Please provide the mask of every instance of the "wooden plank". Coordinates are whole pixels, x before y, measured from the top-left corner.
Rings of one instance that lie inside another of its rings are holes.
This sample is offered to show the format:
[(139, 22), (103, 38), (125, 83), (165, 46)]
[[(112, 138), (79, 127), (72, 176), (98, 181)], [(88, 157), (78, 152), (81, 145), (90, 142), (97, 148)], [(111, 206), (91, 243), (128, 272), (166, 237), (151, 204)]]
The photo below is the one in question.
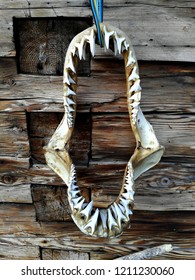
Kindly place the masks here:
[(1, 223), (10, 222), (14, 222), (17, 226), (17, 222), (28, 222), (28, 223), (36, 221), (35, 213), (35, 209), (33, 205), (32, 204), (6, 203), (0, 203), (0, 221)]
[[(28, 168), (29, 166), (29, 158), (19, 158), (8, 156), (1, 156), (0, 154), (0, 172), (2, 173), (6, 172), (4, 173), (10, 172), (14, 170), (15, 169), (19, 168), (23, 169), (24, 168)], [(6, 178), (2, 178), (2, 180), (4, 183), (5, 184), (12, 184), (14, 181), (14, 177), (13, 179), (10, 173), (9, 177), (9, 179), (5, 173), (5, 177)]]
[[(135, 142), (133, 133), (131, 131), (128, 115), (114, 114), (107, 115), (95, 115), (92, 117), (93, 121), (92, 140), (92, 159), (101, 161), (109, 159), (113, 160), (114, 159), (120, 161), (127, 161), (130, 157), (135, 147), (134, 141)], [(152, 125), (157, 137), (162, 145), (165, 147), (165, 152), (163, 156), (166, 158), (194, 158), (195, 154), (195, 149), (194, 144), (195, 140), (195, 136), (194, 132), (195, 128), (195, 119), (194, 115), (188, 115), (154, 114), (152, 115), (147, 115), (147, 119)]]
[(58, 250), (54, 249), (42, 249), (42, 259), (45, 260), (89, 260), (89, 253), (88, 253), (73, 251)]
[[(161, 162), (160, 164), (148, 171), (137, 179), (135, 183), (135, 209), (141, 210), (169, 211), (174, 210), (194, 210), (195, 204), (195, 172), (193, 165), (183, 165), (172, 163), (165, 163)], [(116, 199), (120, 191), (125, 168), (125, 165), (107, 164), (103, 165), (91, 165), (88, 170), (78, 172), (79, 186), (92, 188), (91, 194), (95, 204), (98, 207), (106, 207)]]
[[(141, 106), (144, 112), (149, 112), (153, 111), (158, 112), (180, 112), (187, 113), (194, 112), (194, 97), (193, 84), (195, 72), (194, 66), (189, 64), (164, 63), (160, 62), (153, 63), (140, 61), (139, 66), (142, 90)], [(89, 95), (82, 94), (82, 86), (84, 84), (84, 80), (79, 88), (81, 92), (78, 93), (78, 100), (82, 104), (88, 103), (92, 100), (92, 112), (127, 112), (125, 77), (123, 62), (116, 59), (96, 59), (92, 61), (92, 81), (88, 80), (88, 88)], [(99, 84), (98, 91), (96, 90), (96, 86), (92, 87), (97, 82)], [(91, 98), (96, 97), (96, 103)], [(81, 97), (79, 99), (79, 93)]]
[(54, 17), (52, 18), (61, 17), (91, 17), (91, 12), (89, 8), (85, 8), (79, 7), (77, 9), (69, 7), (65, 8), (67, 9), (61, 8), (39, 8), (31, 9), (31, 10), (28, 8), (22, 7), (19, 9), (0, 9), (0, 28), (1, 26), (0, 33), (0, 56), (13, 57), (17, 56), (16, 55), (16, 51), (14, 42), (13, 37), (13, 18), (30, 18), (28, 17), (37, 18), (43, 18)]
[(0, 202), (13, 203), (32, 203), (32, 199), (30, 186), (31, 185), (27, 184), (26, 185), (12, 186), (13, 185), (5, 186), (0, 185)]
[[(105, 3), (104, 14), (104, 19), (117, 27), (119, 27), (131, 37), (137, 53), (138, 59), (148, 60), (151, 58), (152, 60), (185, 61), (194, 61), (194, 37), (193, 10), (194, 4), (190, 1), (185, 1), (177, 3), (177, 1), (171, 1), (171, 4), (165, 4), (165, 1), (151, 2), (146, 5), (141, 2), (122, 3), (116, 2), (116, 4), (109, 2), (107, 7)], [(23, 5), (20, 1), (17, 9), (6, 9), (2, 8), (0, 11), (1, 24), (0, 37), (0, 41), (1, 51), (0, 56), (15, 56), (15, 47), (12, 41), (12, 17), (32, 17), (81, 16), (92, 15), (88, 4), (82, 7), (82, 3), (77, 6), (77, 3), (68, 5), (56, 3), (55, 5), (41, 4), (35, 8), (31, 8), (31, 2), (27, 2)]]
[[(194, 113), (195, 109), (193, 105), (195, 97), (194, 88), (195, 67), (191, 64), (178, 64), (139, 62), (140, 69), (141, 83), (143, 88), (141, 105), (144, 112), (164, 112), (189, 113)], [(63, 81), (62, 77), (21, 75), (7, 77), (7, 74), (2, 73), (0, 68), (1, 77), (0, 80), (0, 111), (8, 112), (25, 110), (29, 112), (64, 112), (63, 103)], [(78, 83), (78, 92), (77, 97), (78, 111), (83, 112), (91, 111), (94, 112), (127, 112), (125, 78), (123, 62), (117, 59), (96, 59), (92, 61), (92, 70), (91, 77), (80, 77)], [(10, 70), (10, 75), (12, 75), (13, 70)], [(5, 68), (6, 59), (3, 64)]]
[(0, 260), (39, 260), (40, 258), (40, 251), (38, 246), (19, 246), (7, 243), (0, 242)]
[[(195, 258), (194, 251), (194, 245), (195, 241), (194, 234), (195, 227), (194, 222), (194, 212), (185, 211), (167, 212), (136, 211), (133, 217), (131, 229), (125, 230), (123, 234), (120, 238), (106, 239), (94, 239), (82, 234), (73, 223), (42, 223), (38, 231), (37, 223), (33, 222), (30, 227), (28, 223), (20, 223), (19, 228), (13, 223), (6, 222), (0, 227), (1, 241), (8, 244), (18, 246), (40, 246), (41, 248), (63, 250), (71, 251), (90, 252), (91, 258), (102, 259), (113, 259), (122, 255), (167, 243), (172, 243), (174, 249), (172, 253), (169, 257), (173, 260), (178, 254), (178, 258), (185, 258), (185, 254), (187, 254), (193, 259)], [(12, 231), (14, 234), (12, 237)]]
[[(37, 8), (68, 7), (76, 7), (81, 6), (88, 7), (88, 3), (84, 0), (77, 0), (64, 2), (63, 0), (54, 0), (47, 2), (49, 1), (43, 0), (28, 0), (28, 2), (25, 0), (17, 0), (17, 3), (11, 0), (1, 0), (0, 7), (0, 9), (16, 9), (23, 8), (30, 9)], [(157, 0), (148, 0), (147, 5), (153, 6), (180, 7), (191, 7), (191, 8), (195, 7), (194, 1), (170, 0), (167, 2), (165, 2)], [(125, 7), (133, 5), (144, 5), (143, 0), (131, 0), (130, 2), (125, 0), (104, 0), (104, 7), (106, 8), (112, 6), (116, 6)]]
[(11, 113), (9, 114), (5, 113), (1, 113), (0, 116), (1, 121), (0, 122), (0, 152), (1, 156), (9, 156), (21, 158), (28, 158), (29, 156), (29, 145), (27, 131), (26, 117), (25, 112), (14, 112), (16, 113)]

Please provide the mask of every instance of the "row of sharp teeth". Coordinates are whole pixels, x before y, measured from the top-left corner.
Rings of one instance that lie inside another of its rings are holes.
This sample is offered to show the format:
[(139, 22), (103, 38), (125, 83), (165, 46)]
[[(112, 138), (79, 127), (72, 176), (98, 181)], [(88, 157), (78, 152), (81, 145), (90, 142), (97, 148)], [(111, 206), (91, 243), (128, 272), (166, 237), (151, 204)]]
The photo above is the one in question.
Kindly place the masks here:
[(118, 235), (122, 232), (124, 225), (129, 223), (130, 219), (129, 216), (132, 215), (133, 200), (134, 192), (133, 188), (134, 182), (132, 176), (132, 168), (130, 164), (128, 166), (127, 172), (125, 176), (125, 180), (124, 189), (122, 193), (119, 198), (118, 202), (114, 202), (108, 209), (99, 209), (93, 207), (93, 201), (86, 203), (84, 197), (80, 193), (79, 187), (76, 184), (76, 171), (74, 166), (72, 163), (71, 170), (70, 180), (68, 188), (68, 196), (69, 202), (71, 209), (73, 218), (81, 230), (86, 233), (94, 236), (105, 237), (109, 237)]
[[(140, 104), (141, 93), (141, 89), (139, 76), (136, 61), (133, 53), (129, 45), (124, 37), (120, 37), (116, 31), (108, 31), (104, 25), (103, 31), (104, 39), (104, 43), (105, 49), (109, 49), (110, 39), (113, 39), (114, 44), (114, 48), (115, 56), (118, 52), (120, 54), (124, 52), (124, 51), (128, 51), (129, 53), (128, 59), (126, 65), (127, 69), (129, 66), (131, 70), (128, 80), (129, 86), (129, 91), (128, 96), (129, 94), (128, 103), (130, 108), (132, 119), (132, 123), (135, 124), (136, 122), (139, 104)], [(69, 127), (72, 127), (74, 122), (73, 112), (75, 111), (75, 103), (72, 98), (77, 94), (71, 89), (71, 85), (75, 85), (76, 83), (70, 74), (71, 71), (76, 74), (76, 71), (74, 63), (74, 57), (77, 56), (80, 60), (86, 58), (86, 44), (89, 43), (92, 56), (96, 55), (95, 54), (95, 42), (96, 36), (93, 27), (89, 35), (84, 35), (81, 39), (80, 43), (77, 42), (73, 47), (69, 56), (66, 60), (64, 72), (64, 82), (65, 86), (64, 91), (65, 91), (64, 98), (64, 102), (65, 110), (67, 114), (68, 118), (68, 123)]]

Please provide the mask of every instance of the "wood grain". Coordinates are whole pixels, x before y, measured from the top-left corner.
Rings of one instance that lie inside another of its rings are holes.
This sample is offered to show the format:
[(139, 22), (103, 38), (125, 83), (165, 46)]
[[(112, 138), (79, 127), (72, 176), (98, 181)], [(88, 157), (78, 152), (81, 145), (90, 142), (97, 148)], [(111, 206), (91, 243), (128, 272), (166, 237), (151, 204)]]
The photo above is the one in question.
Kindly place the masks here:
[(0, 185), (0, 201), (4, 203), (31, 203), (33, 202), (32, 199), (31, 193), (30, 184), (25, 184), (27, 185), (23, 185), (13, 186), (12, 185), (4, 186)]
[(18, 245), (9, 244), (9, 242), (0, 242), (0, 260), (39, 260), (40, 258), (40, 251), (38, 246), (16, 246)]
[[(138, 58), (144, 60), (188, 61), (194, 61), (194, 28), (193, 11), (194, 5), (193, 1), (169, 1), (165, 4), (163, 0), (150, 1), (146, 4), (141, 1), (109, 1), (105, 3), (104, 10), (104, 19), (125, 31), (132, 39)], [(71, 17), (69, 16), (78, 17), (91, 16), (89, 4), (83, 1), (69, 1), (64, 3), (63, 1), (52, 2), (40, 1), (19, 1), (17, 5), (12, 3), (3, 1), (1, 4), (0, 15), (1, 20), (0, 39), (0, 43), (1, 49), (0, 56), (15, 56), (15, 47), (13, 42), (12, 17), (24, 18), (29, 17)]]
[(52, 249), (43, 249), (42, 252), (42, 259), (45, 260), (89, 260), (89, 253), (88, 253), (73, 251), (58, 250)]
[[(193, 249), (195, 240), (194, 237), (194, 212), (168, 212), (136, 211), (133, 217), (131, 229), (126, 230), (121, 237), (108, 240), (104, 238), (96, 239), (83, 235), (76, 227), (73, 223), (43, 223), (39, 224), (34, 222), (30, 225), (26, 222), (21, 222), (20, 227), (16, 227), (16, 224), (8, 222), (1, 225), (0, 229), (1, 241), (10, 245), (14, 244), (16, 246), (39, 246), (46, 249), (54, 249), (72, 251), (78, 250), (85, 253), (90, 250), (90, 259), (113, 259), (120, 256), (142, 250), (151, 247), (163, 244), (166, 242), (172, 243), (175, 249), (173, 251), (168, 257), (170, 259), (181, 258), (187, 255), (187, 258), (191, 259), (195, 259), (194, 251)], [(34, 237), (32, 234), (34, 231)], [(28, 236), (32, 238), (26, 238)]]
[[(133, 133), (131, 131), (128, 115), (114, 114), (105, 115), (101, 114), (102, 115), (94, 115), (93, 118), (92, 143), (92, 160), (108, 161), (111, 160), (126, 161), (126, 163), (132, 154), (135, 147), (135, 142)], [(147, 115), (147, 119), (152, 125), (157, 137), (162, 145), (165, 147), (165, 152), (163, 156), (167, 158), (182, 158), (186, 157), (190, 158), (194, 158), (195, 154), (194, 146), (195, 138), (194, 129), (195, 131), (195, 119), (194, 115), (152, 114), (154, 115)]]
[[(139, 62), (140, 69), (141, 83), (143, 88), (141, 106), (144, 112), (163, 112), (186, 113), (194, 113), (195, 111), (193, 104), (195, 99), (194, 87), (195, 77), (195, 69), (193, 64), (180, 64)], [(10, 66), (10, 71), (9, 75), (3, 71), (10, 59), (0, 59), (4, 67), (0, 70), (0, 111), (8, 112), (25, 110), (29, 112), (64, 112), (63, 103), (63, 89), (62, 85), (63, 81), (62, 77), (46, 76), (18, 75), (14, 74), (16, 70)], [(83, 112), (89, 112), (90, 110), (95, 113), (108, 112), (127, 112), (125, 83), (124, 66), (122, 61), (117, 59), (97, 59), (92, 60), (91, 77), (79, 77), (78, 84), (78, 92), (77, 97), (78, 111)]]

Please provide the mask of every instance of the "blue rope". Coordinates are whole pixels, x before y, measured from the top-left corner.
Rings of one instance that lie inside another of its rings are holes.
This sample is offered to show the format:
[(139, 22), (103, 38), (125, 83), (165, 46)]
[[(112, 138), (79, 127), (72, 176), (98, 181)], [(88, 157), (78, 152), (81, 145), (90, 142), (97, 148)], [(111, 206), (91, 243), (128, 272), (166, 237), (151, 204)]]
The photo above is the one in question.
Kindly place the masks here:
[[(101, 4), (102, 5), (99, 5), (98, 6), (98, 10), (100, 11), (100, 15), (99, 13), (96, 9), (94, 1), (96, 0), (89, 0), (90, 2), (91, 8), (93, 15), (97, 30), (98, 34), (98, 40), (101, 47), (103, 47), (103, 43), (101, 31), (100, 24), (100, 22), (104, 21), (103, 20), (103, 0), (100, 0)], [(101, 6), (101, 10), (100, 7), (100, 6)], [(102, 13), (101, 11), (102, 9)]]
[(96, 3), (99, 18), (99, 20), (102, 24), (103, 20), (103, 0), (96, 0), (97, 5)]

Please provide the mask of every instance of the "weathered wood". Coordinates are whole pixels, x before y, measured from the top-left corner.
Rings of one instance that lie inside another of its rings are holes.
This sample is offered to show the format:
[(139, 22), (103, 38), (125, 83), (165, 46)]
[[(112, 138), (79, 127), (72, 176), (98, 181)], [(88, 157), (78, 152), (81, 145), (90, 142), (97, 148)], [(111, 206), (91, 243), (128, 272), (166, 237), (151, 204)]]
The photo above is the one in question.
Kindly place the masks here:
[[(105, 4), (104, 11), (104, 19), (109, 22), (122, 29), (132, 38), (139, 59), (149, 60), (190, 61), (194, 61), (194, 38), (193, 9), (194, 5), (192, 1), (185, 1), (177, 3), (176, 0), (166, 4), (162, 0), (149, 2), (147, 5), (141, 1), (135, 1), (128, 3), (127, 1), (123, 2), (116, 1), (115, 3), (110, 1)], [(65, 3), (57, 1), (56, 3), (40, 2), (35, 1), (35, 5), (29, 1), (25, 3), (19, 2), (17, 6), (9, 3), (11, 8), (6, 9), (4, 0), (0, 11), (1, 25), (0, 36), (1, 56), (11, 56), (15, 55), (15, 48), (12, 39), (12, 17), (38, 17), (75, 16), (91, 16), (91, 12), (88, 3), (84, 2), (71, 1)]]
[(38, 246), (16, 246), (12, 244), (9, 244), (9, 242), (5, 242), (5, 243), (0, 241), (0, 260), (39, 260), (40, 258), (40, 251)]
[(15, 222), (16, 226), (17, 224), (17, 222), (34, 222), (36, 219), (35, 214), (35, 210), (33, 205), (31, 204), (4, 203), (0, 203), (0, 221), (1, 223), (8, 222)]
[(6, 170), (16, 165), (17, 162), (21, 160), (20, 166), (28, 168), (29, 166), (29, 144), (27, 131), (26, 116), (24, 112), (9, 113), (11, 114), (4, 113), (0, 113), (0, 119), (1, 117), (0, 126), (0, 154), (1, 170)]
[[(173, 244), (174, 248), (176, 249), (170, 257), (170, 259), (174, 259), (174, 254), (177, 254), (179, 258), (182, 258), (182, 253), (185, 252), (193, 259), (195, 258), (194, 251), (194, 232), (195, 228), (194, 221), (194, 212), (162, 212), (136, 211), (133, 217), (132, 226), (130, 230), (125, 230), (124, 234), (119, 238), (109, 239), (100, 238), (95, 240), (82, 234), (73, 223), (43, 223), (39, 224), (36, 222), (30, 223), (32, 224), (21, 222), (19, 227), (14, 223), (7, 222), (0, 226), (1, 242), (22, 246), (39, 246), (47, 249), (78, 250), (81, 252), (85, 252), (90, 251), (91, 259), (95, 258), (102, 259), (111, 259), (134, 252), (139, 251), (168, 242)], [(32, 238), (26, 238), (27, 236)]]
[[(129, 115), (113, 114), (107, 115), (94, 115), (92, 118), (93, 127), (92, 134), (92, 159), (102, 161), (108, 159), (122, 161), (128, 161), (128, 160), (132, 154), (135, 147), (135, 140), (129, 124)], [(195, 140), (195, 136), (194, 132), (195, 128), (195, 119), (194, 115), (181, 115), (161, 114), (159, 115), (155, 114), (153, 115), (147, 115), (147, 118), (153, 127), (157, 137), (162, 145), (165, 147), (164, 157), (169, 158), (182, 158), (186, 157), (190, 158), (194, 158), (195, 154), (195, 148), (194, 144)]]
[[(39, 8), (50, 8), (55, 7), (53, 8), (62, 7), (73, 7), (84, 6), (88, 7), (89, 3), (84, 0), (65, 1), (61, 0), (53, 0), (48, 2), (47, 0), (28, 0), (28, 2), (25, 0), (17, 0), (17, 4), (11, 0), (1, 0), (0, 7), (0, 9), (5, 9), (24, 8), (28, 9)], [(178, 7), (191, 7), (191, 8), (195, 7), (194, 1), (192, 0), (188, 1), (176, 0), (171, 0), (165, 3), (163, 1), (155, 0), (148, 0), (146, 5), (157, 6)], [(139, 5), (144, 5), (143, 0), (133, 0), (129, 1), (123, 0), (104, 0), (104, 7), (106, 8), (112, 6), (124, 6)]]
[[(150, 209), (166, 211), (164, 210), (178, 209), (189, 210), (194, 208), (194, 199), (195, 173), (193, 164), (165, 163), (162, 162), (139, 178), (136, 182), (136, 196), (135, 194), (136, 209), (148, 210)], [(97, 164), (92, 165), (92, 162), (88, 168), (78, 168), (78, 183), (81, 188), (87, 188), (92, 190), (93, 199), (98, 203), (108, 203), (113, 201), (119, 193), (125, 167), (125, 163), (121, 164), (112, 163), (103, 165)], [(60, 185), (65, 187), (64, 183), (49, 168), (43, 165), (35, 165), (30, 170), (26, 169), (16, 169), (10, 173), (3, 173), (0, 179), (2, 185), (6, 186), (6, 176), (8, 176), (9, 184), (12, 182), (12, 186), (16, 186), (19, 184), (25, 184), (26, 182), (35, 184)], [(163, 198), (164, 196), (169, 198), (167, 201)], [(180, 201), (182, 205), (178, 205)]]
[[(195, 99), (194, 87), (195, 71), (194, 66), (190, 64), (146, 63), (139, 63), (142, 88), (143, 88), (141, 106), (144, 112), (163, 112), (190, 113), (195, 112), (193, 104)], [(25, 110), (31, 112), (63, 112), (63, 77), (22, 75), (14, 75), (14, 69), (10, 68), (11, 79), (7, 72), (5, 74), (0, 68), (0, 111), (20, 111)], [(92, 112), (127, 112), (127, 108), (125, 86), (124, 66), (122, 61), (115, 59), (96, 59), (92, 61), (92, 72), (90, 77), (80, 77), (78, 83), (79, 87), (77, 97), (78, 111), (83, 112), (92, 110)], [(3, 59), (3, 68), (6, 68), (6, 63), (10, 63), (8, 59)]]
[(59, 250), (51, 249), (43, 249), (42, 252), (42, 259), (45, 260), (89, 260), (89, 253), (80, 252), (72, 251)]
[(30, 186), (28, 183), (27, 185), (11, 186), (4, 186), (0, 185), (0, 202), (4, 202), (9, 203), (7, 202), (18, 203), (31, 203), (33, 202), (32, 199)]
[[(29, 158), (19, 158), (8, 156), (0, 156), (0, 171), (1, 173), (6, 172), (10, 172), (14, 170), (14, 169), (21, 168), (25, 168), (25, 169), (29, 167)], [(8, 178), (5, 173), (6, 178), (2, 178), (3, 183), (8, 184), (12, 184), (13, 182), (12, 177)], [(11, 147), (10, 150), (11, 152)]]

